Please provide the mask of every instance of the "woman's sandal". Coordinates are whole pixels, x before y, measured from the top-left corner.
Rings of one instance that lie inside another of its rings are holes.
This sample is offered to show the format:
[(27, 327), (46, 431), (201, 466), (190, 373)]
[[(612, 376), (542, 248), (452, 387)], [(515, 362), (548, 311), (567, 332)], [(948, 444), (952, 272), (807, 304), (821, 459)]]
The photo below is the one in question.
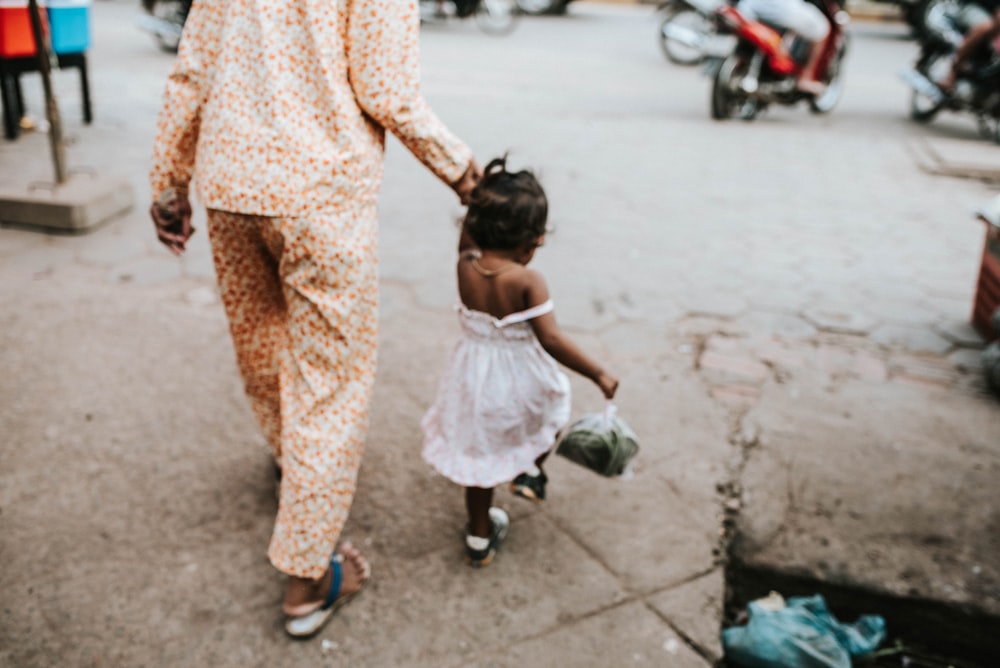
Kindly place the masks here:
[(370, 565), (364, 560), (364, 568), (361, 574), (361, 583), (358, 590), (349, 594), (339, 594), (343, 580), (343, 567), (344, 555), (335, 551), (330, 560), (330, 567), (332, 571), (332, 580), (330, 589), (324, 601), (318, 609), (305, 615), (289, 617), (286, 622), (285, 629), (290, 636), (297, 638), (308, 638), (320, 631), (336, 610), (343, 606), (363, 591), (370, 579), (371, 573)]

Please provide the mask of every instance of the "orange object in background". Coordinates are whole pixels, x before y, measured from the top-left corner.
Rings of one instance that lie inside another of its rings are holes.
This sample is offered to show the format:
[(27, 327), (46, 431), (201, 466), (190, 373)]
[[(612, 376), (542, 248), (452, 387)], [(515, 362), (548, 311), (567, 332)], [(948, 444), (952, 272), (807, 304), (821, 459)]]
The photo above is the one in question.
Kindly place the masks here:
[[(0, 58), (13, 58), (31, 56), (35, 54), (37, 50), (32, 30), (28, 4), (22, 0), (0, 0)], [(42, 18), (43, 30), (47, 30), (46, 12), (42, 11)]]
[(1000, 333), (994, 329), (993, 315), (1000, 307), (1000, 196), (997, 196), (992, 205), (979, 212), (979, 218), (986, 223), (986, 232), (973, 306), (972, 323), (975, 329), (989, 342), (1000, 338)]

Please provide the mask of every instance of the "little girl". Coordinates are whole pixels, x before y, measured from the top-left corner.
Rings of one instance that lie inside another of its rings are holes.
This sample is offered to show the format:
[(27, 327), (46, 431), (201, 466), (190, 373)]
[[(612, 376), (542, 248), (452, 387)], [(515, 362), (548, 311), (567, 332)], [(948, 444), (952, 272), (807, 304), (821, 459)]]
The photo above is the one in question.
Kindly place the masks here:
[(547, 199), (535, 176), (527, 171), (507, 172), (505, 158), (490, 161), (479, 184), (472, 192), (464, 221), (457, 267), (461, 337), (453, 351), (434, 402), (422, 420), (425, 439), (422, 456), (443, 476), (464, 487), (468, 517), (466, 552), (472, 566), (488, 566), (507, 532), (509, 520), (503, 509), (491, 507), (494, 486), (511, 480), (511, 492), (538, 502), (544, 501), (546, 477), (540, 467), (570, 415), (570, 385), (558, 362), (594, 381), (609, 400), (615, 393), (619, 380), (582, 352), (557, 326), (545, 279), (527, 266), (546, 237)]

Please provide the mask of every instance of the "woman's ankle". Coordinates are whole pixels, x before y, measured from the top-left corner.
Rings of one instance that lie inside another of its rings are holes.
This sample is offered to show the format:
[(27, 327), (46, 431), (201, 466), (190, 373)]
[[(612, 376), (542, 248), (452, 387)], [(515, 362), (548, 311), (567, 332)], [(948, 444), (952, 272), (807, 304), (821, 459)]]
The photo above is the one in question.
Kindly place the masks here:
[(329, 570), (318, 580), (290, 576), (286, 590), (283, 606), (284, 612), (289, 615), (296, 616), (308, 614), (321, 606), (332, 583), (332, 574)]

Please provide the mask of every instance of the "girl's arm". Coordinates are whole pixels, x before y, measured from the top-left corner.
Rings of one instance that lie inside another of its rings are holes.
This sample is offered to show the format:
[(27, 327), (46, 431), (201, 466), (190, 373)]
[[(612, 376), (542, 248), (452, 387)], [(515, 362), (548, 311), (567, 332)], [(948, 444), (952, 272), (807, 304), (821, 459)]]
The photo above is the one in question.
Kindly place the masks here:
[[(587, 355), (569, 338), (560, 330), (553, 312), (549, 312), (530, 321), (535, 334), (543, 349), (559, 363), (593, 381), (599, 387), (606, 398), (613, 398), (619, 383), (617, 377), (607, 371), (597, 362)], [(526, 293), (526, 301), (529, 306), (543, 303), (549, 299), (548, 289), (541, 275), (532, 271)]]

